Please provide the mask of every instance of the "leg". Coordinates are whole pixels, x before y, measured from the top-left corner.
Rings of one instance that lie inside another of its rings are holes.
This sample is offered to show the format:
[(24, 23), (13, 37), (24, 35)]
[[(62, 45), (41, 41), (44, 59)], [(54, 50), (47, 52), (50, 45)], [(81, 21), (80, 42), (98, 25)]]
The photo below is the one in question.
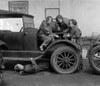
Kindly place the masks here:
[(41, 44), (40, 49), (41, 50), (43, 50), (43, 47), (45, 47), (49, 45), (52, 40), (52, 38), (48, 36), (44, 36), (42, 39), (44, 42)]
[(54, 36), (55, 38), (55, 34), (52, 34), (48, 36), (51, 38), (51, 42), (55, 41)]

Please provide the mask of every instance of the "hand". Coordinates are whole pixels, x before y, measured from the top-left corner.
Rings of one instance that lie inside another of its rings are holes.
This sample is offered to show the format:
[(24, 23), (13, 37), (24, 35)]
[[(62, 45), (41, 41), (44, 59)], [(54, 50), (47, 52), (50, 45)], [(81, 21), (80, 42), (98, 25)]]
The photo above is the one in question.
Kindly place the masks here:
[(63, 37), (66, 38), (72, 36), (69, 34), (64, 34)]
[(68, 29), (67, 29), (63, 31), (63, 33), (67, 33), (68, 31)]
[(59, 38), (59, 36), (55, 34), (54, 37)]

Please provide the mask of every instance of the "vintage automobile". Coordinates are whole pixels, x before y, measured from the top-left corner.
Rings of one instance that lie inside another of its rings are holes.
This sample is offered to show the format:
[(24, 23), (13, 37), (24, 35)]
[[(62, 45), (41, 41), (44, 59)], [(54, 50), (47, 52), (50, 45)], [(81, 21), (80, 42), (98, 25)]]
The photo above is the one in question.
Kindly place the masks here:
[(79, 67), (82, 62), (82, 50), (80, 45), (76, 44), (76, 43), (69, 40), (62, 39), (58, 39), (54, 42), (49, 45), (44, 52), (39, 50), (40, 42), (37, 36), (38, 29), (34, 27), (34, 16), (26, 14), (12, 12), (1, 10), (0, 11), (0, 52), (5, 60), (13, 60), (11, 61), (18, 60), (29, 60), (30, 57), (35, 59), (34, 60), (38, 66), (40, 59), (42, 62), (46, 62), (49, 63), (52, 68), (58, 73), (63, 73), (61, 74), (69, 73), (73, 73), (78, 70)]
[(100, 35), (98, 34), (95, 35), (97, 36), (92, 36), (92, 38), (89, 49), (87, 53), (87, 57), (89, 60), (90, 68), (93, 70), (95, 70), (93, 71), (99, 74), (100, 74)]

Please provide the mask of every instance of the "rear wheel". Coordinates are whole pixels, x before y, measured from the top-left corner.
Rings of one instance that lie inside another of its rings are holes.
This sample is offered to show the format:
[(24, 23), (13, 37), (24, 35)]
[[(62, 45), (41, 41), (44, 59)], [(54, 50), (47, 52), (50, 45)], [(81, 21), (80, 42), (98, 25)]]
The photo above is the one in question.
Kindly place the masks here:
[(97, 73), (100, 74), (100, 46), (97, 46), (93, 48), (90, 53), (89, 58), (90, 67)]
[(74, 49), (74, 48), (67, 46), (64, 46), (57, 48), (53, 53), (51, 57), (51, 65), (54, 70), (58, 73), (63, 73), (61, 74), (67, 73), (71, 73), (75, 72), (78, 68), (80, 64), (81, 60), (80, 55), (81, 54)]

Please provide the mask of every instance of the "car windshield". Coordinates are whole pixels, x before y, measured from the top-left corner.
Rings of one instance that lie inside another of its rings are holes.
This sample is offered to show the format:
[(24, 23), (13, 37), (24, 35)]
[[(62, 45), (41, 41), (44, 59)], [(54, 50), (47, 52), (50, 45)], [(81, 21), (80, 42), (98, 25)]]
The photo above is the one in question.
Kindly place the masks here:
[(0, 30), (9, 30), (13, 32), (19, 32), (22, 27), (23, 27), (23, 22), (22, 18), (1, 18), (0, 21)]

